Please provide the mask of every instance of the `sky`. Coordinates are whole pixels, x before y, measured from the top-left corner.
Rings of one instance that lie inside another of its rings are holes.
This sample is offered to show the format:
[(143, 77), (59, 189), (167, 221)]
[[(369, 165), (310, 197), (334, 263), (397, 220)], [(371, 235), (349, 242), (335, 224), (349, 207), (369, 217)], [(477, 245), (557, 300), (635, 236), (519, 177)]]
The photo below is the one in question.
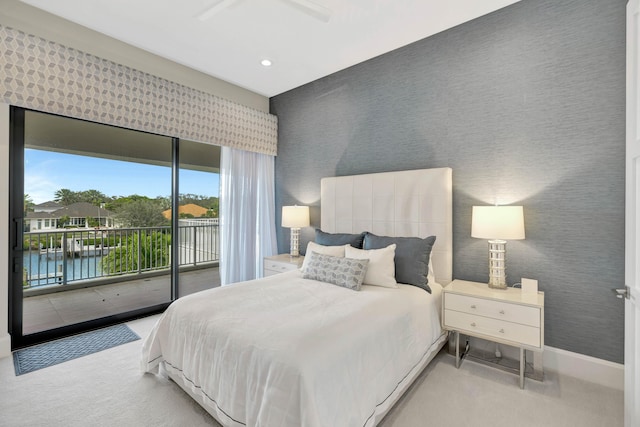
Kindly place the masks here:
[[(171, 171), (169, 167), (165, 167), (46, 151), (30, 149), (25, 149), (25, 194), (29, 195), (35, 204), (53, 200), (56, 191), (64, 188), (74, 191), (97, 190), (108, 196), (126, 196), (136, 194), (154, 198), (158, 196), (168, 197), (171, 192)], [(179, 178), (180, 192), (206, 196), (219, 196), (219, 175), (210, 173), (181, 169)]]

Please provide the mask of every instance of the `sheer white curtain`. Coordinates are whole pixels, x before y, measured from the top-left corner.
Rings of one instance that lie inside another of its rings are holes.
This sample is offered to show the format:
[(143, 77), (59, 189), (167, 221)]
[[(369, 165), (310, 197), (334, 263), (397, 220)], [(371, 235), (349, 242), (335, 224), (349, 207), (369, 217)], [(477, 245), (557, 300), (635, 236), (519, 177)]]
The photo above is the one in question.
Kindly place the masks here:
[(223, 147), (221, 154), (220, 181), (220, 273), (222, 285), (253, 279), (262, 276), (263, 257), (277, 254), (275, 225), (274, 156)]

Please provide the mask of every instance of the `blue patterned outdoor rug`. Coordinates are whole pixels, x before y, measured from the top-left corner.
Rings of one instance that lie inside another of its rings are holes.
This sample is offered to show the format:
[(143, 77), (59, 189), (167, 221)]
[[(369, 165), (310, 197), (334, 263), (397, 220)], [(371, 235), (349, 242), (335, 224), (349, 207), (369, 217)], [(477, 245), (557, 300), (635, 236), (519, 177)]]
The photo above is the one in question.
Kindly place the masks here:
[(13, 353), (15, 372), (17, 376), (74, 359), (133, 341), (141, 338), (124, 324), (113, 326), (68, 337), (22, 349)]

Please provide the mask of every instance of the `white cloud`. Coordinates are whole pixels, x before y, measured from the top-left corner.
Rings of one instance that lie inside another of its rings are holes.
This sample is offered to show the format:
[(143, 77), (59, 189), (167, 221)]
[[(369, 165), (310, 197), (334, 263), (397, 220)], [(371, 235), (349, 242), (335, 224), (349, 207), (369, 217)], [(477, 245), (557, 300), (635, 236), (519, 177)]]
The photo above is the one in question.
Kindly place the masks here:
[(24, 178), (25, 180), (24, 186), (25, 190), (25, 194), (29, 195), (35, 204), (39, 204), (54, 199), (54, 193), (61, 187), (50, 179), (49, 177), (38, 174), (30, 173), (26, 173)]

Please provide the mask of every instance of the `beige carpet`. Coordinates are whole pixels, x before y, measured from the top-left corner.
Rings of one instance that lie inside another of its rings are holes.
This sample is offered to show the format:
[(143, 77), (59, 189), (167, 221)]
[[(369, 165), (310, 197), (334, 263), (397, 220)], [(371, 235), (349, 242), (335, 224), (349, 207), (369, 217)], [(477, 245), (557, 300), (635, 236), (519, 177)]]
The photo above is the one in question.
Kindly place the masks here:
[[(92, 426), (219, 426), (211, 417), (173, 383), (162, 378), (139, 373), (139, 359), (142, 339), (74, 360), (17, 377), (14, 373), (12, 358), (0, 359), (0, 426)], [(623, 392), (547, 372), (544, 383), (527, 380), (525, 390), (519, 390), (517, 376), (465, 360), (460, 369), (455, 369), (453, 357), (441, 352), (381, 424), (385, 427), (467, 426), (507, 427), (546, 426), (614, 427), (623, 425)], [(144, 338), (158, 317), (154, 316), (127, 323), (133, 330)]]

